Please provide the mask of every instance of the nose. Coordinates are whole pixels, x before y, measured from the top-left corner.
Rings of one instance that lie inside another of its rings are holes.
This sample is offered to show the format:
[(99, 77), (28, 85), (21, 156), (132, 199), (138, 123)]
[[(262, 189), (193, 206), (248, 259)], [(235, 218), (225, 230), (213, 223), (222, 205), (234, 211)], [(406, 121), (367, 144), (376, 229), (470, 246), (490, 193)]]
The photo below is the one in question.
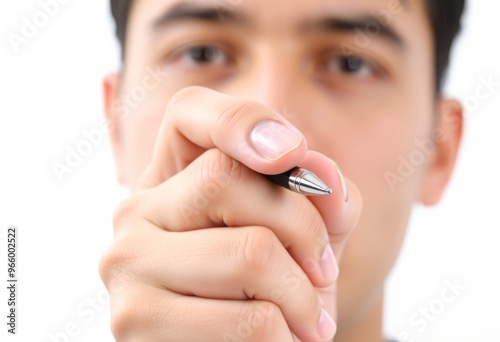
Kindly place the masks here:
[(230, 81), (226, 83), (220, 91), (239, 98), (255, 101), (264, 105), (278, 113), (302, 132), (308, 141), (308, 146), (316, 149), (320, 147), (320, 139), (316, 133), (320, 132), (324, 136), (328, 137), (332, 134), (325, 129), (330, 125), (325, 125), (324, 120), (317, 120), (313, 118), (324, 118), (331, 117), (328, 112), (335, 109), (331, 103), (327, 102), (315, 84), (312, 66), (308, 66), (308, 61), (300, 52), (286, 46), (285, 42), (263, 44), (258, 50), (256, 47), (247, 65)]
[(247, 64), (231, 84), (228, 84), (224, 92), (237, 97), (259, 102), (282, 114), (293, 107), (293, 99), (297, 97), (300, 70), (296, 55), (283, 43), (276, 42), (270, 43), (268, 42), (255, 49)]

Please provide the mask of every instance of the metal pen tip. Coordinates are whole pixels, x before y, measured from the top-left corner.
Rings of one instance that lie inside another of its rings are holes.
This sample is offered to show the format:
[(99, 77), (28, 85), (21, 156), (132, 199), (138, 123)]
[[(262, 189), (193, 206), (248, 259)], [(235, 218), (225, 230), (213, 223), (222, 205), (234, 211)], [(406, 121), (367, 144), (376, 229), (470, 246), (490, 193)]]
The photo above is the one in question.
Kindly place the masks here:
[(290, 174), (289, 183), (290, 188), (296, 192), (308, 196), (321, 196), (333, 194), (333, 190), (324, 183), (318, 176), (311, 172), (302, 168), (297, 168)]

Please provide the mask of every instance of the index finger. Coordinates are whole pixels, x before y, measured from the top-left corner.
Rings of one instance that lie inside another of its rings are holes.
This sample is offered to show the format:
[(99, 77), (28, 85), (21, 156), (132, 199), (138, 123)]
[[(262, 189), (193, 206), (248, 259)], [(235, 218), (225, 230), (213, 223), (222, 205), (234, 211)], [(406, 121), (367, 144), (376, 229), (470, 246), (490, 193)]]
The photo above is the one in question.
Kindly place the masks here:
[(169, 102), (163, 122), (158, 135), (152, 159), (139, 184), (139, 190), (153, 187), (161, 183), (186, 167), (206, 150), (212, 148), (217, 148), (257, 172), (267, 174), (277, 174), (293, 168), (305, 157), (307, 146), (304, 136), (290, 123), (280, 115), (269, 108), (256, 102), (235, 98), (204, 87), (188, 87), (177, 92)]

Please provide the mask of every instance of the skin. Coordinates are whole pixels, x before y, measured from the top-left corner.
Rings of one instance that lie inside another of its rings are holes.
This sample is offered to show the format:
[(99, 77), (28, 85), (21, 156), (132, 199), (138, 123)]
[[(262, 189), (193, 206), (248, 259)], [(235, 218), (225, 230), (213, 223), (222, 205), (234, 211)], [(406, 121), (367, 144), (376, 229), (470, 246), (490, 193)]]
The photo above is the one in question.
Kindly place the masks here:
[[(181, 0), (137, 0), (131, 10), (123, 71), (108, 75), (103, 82), (106, 108), (119, 181), (130, 188), (133, 195), (118, 206), (114, 219), (115, 241), (102, 257), (99, 271), (111, 295), (112, 329), (118, 341), (185, 340), (221, 341), (230, 336), (239, 341), (307, 341), (330, 340), (336, 332), (335, 341), (382, 341), (383, 284), (399, 253), (413, 204), (419, 202), (429, 206), (438, 202), (452, 172), (462, 132), (462, 110), (458, 102), (435, 95), (432, 35), (422, 0), (410, 2), (391, 15), (390, 28), (401, 38), (401, 45), (381, 33), (369, 39), (369, 44), (361, 44), (354, 31), (321, 29), (311, 24), (327, 16), (351, 18), (388, 9), (388, 1), (376, 0), (240, 1), (226, 12), (222, 23), (199, 20), (175, 20), (153, 30), (152, 23)], [(275, 186), (257, 173), (281, 173), (298, 164), (316, 173), (334, 189), (333, 196), (308, 198)], [(267, 121), (280, 122), (267, 129), (269, 139), (279, 139), (288, 126), (297, 142), (278, 157), (265, 158), (252, 143), (252, 129)], [(418, 143), (431, 139), (434, 143), (407, 175), (397, 174), (402, 162), (422, 149)], [(217, 47), (214, 59), (198, 64), (186, 50), (198, 45)], [(350, 72), (341, 67), (346, 47), (365, 62)], [(136, 89), (146, 81), (150, 85), (139, 101), (123, 101), (124, 97), (139, 99)], [(335, 254), (327, 264), (322, 257), (328, 243)], [(191, 2), (204, 8), (213, 8), (213, 0)], [(329, 319), (321, 315), (323, 306), (336, 324), (329, 329)], [(400, 177), (395, 184), (386, 178), (389, 173)], [(320, 265), (328, 265), (331, 273), (325, 273)]]

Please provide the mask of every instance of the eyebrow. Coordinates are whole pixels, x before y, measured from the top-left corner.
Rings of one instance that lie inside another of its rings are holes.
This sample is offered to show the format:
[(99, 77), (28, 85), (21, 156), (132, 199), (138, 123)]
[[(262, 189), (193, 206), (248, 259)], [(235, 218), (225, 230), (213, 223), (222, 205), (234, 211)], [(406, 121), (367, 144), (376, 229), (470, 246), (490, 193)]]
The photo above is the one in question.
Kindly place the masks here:
[[(335, 17), (335, 16), (311, 20), (300, 26), (303, 30), (310, 31), (342, 32), (352, 34), (356, 33), (360, 31), (365, 33), (372, 39), (385, 39), (399, 48), (404, 48), (405, 43), (403, 39), (390, 24), (388, 25), (383, 23), (376, 17), (372, 15), (362, 15), (354, 17)], [(223, 6), (209, 6), (197, 4), (188, 1), (177, 3), (159, 16), (152, 24), (152, 29), (156, 31), (175, 22), (194, 20), (203, 21), (223, 25), (244, 24), (246, 21), (244, 15), (240, 14), (233, 8), (227, 8)], [(376, 34), (368, 31), (370, 27), (378, 29)], [(407, 0), (401, 0), (403, 5), (407, 6)]]
[(203, 7), (203, 5), (197, 5), (186, 2), (182, 2), (175, 5), (166, 11), (156, 19), (153, 21), (152, 26), (153, 30), (156, 31), (175, 22), (191, 20), (197, 20), (221, 24), (234, 24), (242, 22), (242, 17), (236, 14), (235, 10), (223, 7), (224, 6), (217, 6)]
[[(322, 19), (317, 22), (312, 22), (305, 25), (307, 30), (317, 30), (331, 32), (337, 32), (356, 33), (361, 31), (362, 33), (367, 35), (370, 39), (377, 39), (384, 38), (398, 47), (403, 48), (405, 44), (404, 39), (396, 31), (392, 26), (382, 23), (376, 17), (370, 16), (364, 16), (353, 18), (330, 17)], [(372, 29), (376, 28), (376, 32), (369, 31)]]

